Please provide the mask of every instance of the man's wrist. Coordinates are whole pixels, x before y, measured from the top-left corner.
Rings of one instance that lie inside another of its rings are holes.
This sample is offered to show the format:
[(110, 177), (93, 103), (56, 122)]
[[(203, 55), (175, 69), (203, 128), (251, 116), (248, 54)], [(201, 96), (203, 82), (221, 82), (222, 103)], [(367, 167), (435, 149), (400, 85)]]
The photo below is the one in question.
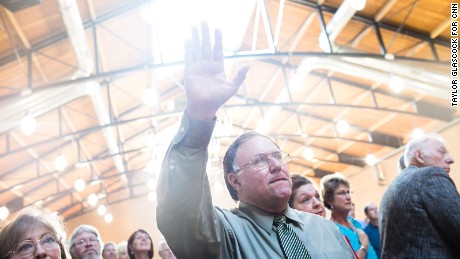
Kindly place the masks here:
[(366, 253), (367, 253), (367, 249), (363, 246), (362, 246), (357, 250), (362, 250)]

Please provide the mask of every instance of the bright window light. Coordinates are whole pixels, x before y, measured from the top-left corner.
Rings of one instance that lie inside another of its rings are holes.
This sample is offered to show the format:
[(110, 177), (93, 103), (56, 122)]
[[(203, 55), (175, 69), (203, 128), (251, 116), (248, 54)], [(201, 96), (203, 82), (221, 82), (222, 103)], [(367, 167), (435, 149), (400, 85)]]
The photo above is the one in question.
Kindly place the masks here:
[(153, 108), (157, 103), (158, 105), (158, 95), (154, 88), (148, 87), (144, 92), (144, 94), (142, 98), (145, 105), (151, 108)]
[(157, 183), (156, 179), (149, 179), (147, 183), (147, 185), (150, 190), (154, 190), (156, 189), (156, 185)]
[(148, 197), (149, 201), (154, 202), (156, 201), (156, 193), (152, 191), (153, 192), (149, 192)]
[[(145, 5), (145, 11), (139, 11), (148, 15), (143, 15), (144, 19), (147, 23), (152, 22), (152, 34), (155, 38), (152, 42), (152, 53), (158, 53), (158, 48), (160, 48), (160, 59), (155, 56), (154, 61), (169, 62), (183, 60), (183, 44), (186, 38), (190, 38), (191, 25), (199, 25), (201, 21), (207, 21), (210, 27), (211, 39), (213, 39), (214, 28), (219, 27), (223, 32), (224, 48), (232, 52), (236, 51), (240, 46), (244, 35), (247, 32), (242, 28), (246, 28), (255, 10), (257, 0), (235, 0), (231, 1), (221, 0), (156, 0), (153, 8), (149, 10), (149, 5)], [(238, 17), (235, 20), (234, 13), (238, 13)]]
[(20, 125), (22, 132), (26, 135), (30, 135), (34, 133), (37, 127), (35, 118), (29, 114), (23, 118)]
[(54, 163), (54, 165), (55, 169), (62, 172), (67, 166), (67, 160), (63, 155), (59, 155), (55, 158)]
[(215, 181), (213, 188), (216, 193), (221, 193), (223, 190), (223, 186), (221, 182), (219, 181)]

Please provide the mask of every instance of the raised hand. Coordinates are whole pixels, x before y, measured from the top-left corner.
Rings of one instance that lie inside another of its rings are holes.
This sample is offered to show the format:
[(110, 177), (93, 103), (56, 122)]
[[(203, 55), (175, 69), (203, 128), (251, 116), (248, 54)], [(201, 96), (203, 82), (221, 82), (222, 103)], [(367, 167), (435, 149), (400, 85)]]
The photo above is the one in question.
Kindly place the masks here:
[(245, 78), (249, 67), (243, 66), (232, 81), (228, 82), (225, 74), (223, 48), (221, 31), (216, 29), (215, 34), (214, 47), (211, 46), (208, 24), (202, 21), (201, 28), (201, 43), (199, 36), (198, 28), (192, 28), (192, 39), (185, 42), (185, 68), (184, 83), (187, 102), (186, 109), (186, 113), (193, 118), (204, 120), (212, 120), (217, 110), (229, 99), (235, 94)]

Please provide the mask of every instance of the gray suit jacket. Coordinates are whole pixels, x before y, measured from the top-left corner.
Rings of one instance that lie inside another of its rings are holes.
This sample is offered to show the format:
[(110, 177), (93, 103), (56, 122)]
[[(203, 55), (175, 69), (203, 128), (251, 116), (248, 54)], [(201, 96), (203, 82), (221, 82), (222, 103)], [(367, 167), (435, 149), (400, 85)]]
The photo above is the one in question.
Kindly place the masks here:
[(382, 258), (460, 258), (460, 196), (452, 179), (439, 167), (428, 167), (420, 168), (413, 166), (409, 166), (392, 182), (384, 194), (380, 206), (379, 225), (381, 241), (381, 248)]

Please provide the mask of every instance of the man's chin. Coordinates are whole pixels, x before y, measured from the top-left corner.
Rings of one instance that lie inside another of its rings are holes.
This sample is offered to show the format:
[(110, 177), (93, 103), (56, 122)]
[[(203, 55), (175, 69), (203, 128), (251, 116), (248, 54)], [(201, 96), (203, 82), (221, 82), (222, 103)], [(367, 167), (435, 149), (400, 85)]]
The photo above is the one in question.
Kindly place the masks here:
[(98, 254), (94, 253), (90, 253), (90, 254), (85, 255), (81, 258), (84, 259), (102, 259), (102, 257)]

